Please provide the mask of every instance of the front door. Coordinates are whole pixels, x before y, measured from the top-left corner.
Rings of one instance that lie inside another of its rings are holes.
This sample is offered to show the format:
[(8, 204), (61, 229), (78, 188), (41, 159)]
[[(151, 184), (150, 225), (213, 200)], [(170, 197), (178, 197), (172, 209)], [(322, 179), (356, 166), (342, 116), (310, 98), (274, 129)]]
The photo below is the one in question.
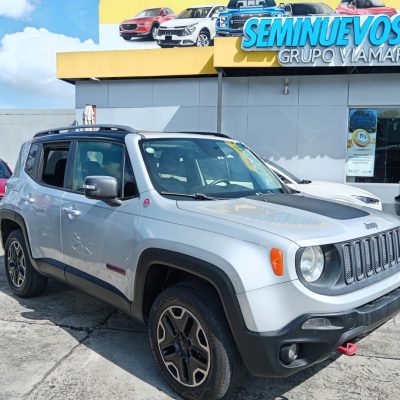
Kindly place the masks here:
[[(67, 281), (99, 297), (110, 296), (107, 300), (112, 303), (119, 297), (123, 300), (132, 300), (132, 263), (136, 237), (135, 233), (138, 220), (138, 199), (136, 195), (136, 186), (129, 158), (123, 144), (96, 140), (91, 141), (77, 141), (75, 161), (71, 178), (71, 191), (65, 194), (61, 210), (61, 221), (62, 245)], [(119, 181), (119, 189), (122, 205), (117, 206), (100, 201), (86, 198), (83, 192), (83, 183), (86, 176), (113, 176)]]

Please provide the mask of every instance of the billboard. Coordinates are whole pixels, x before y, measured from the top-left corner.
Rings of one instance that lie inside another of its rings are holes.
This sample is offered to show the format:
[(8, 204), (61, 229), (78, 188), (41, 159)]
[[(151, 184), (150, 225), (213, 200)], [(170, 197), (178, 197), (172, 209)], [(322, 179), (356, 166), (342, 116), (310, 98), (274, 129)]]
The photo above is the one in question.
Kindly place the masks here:
[(278, 0), (168, 0), (149, 0), (145, 2), (137, 0), (100, 0), (99, 27), (100, 46), (107, 50), (115, 50), (150, 49), (164, 47), (205, 46), (213, 45), (214, 36), (242, 36), (245, 23), (250, 18), (256, 16), (260, 18), (273, 17), (321, 15), (359, 15), (382, 14), (393, 16), (397, 12), (395, 7), (399, 5), (397, 0), (328, 0), (318, 1), (314, 0), (282, 2)]

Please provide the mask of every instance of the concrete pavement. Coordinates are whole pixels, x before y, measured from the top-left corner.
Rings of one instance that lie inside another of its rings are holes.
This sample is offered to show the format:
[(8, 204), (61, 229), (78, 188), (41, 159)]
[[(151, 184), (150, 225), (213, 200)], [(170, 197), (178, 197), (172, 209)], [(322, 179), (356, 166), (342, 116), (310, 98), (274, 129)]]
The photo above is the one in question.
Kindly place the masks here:
[[(99, 301), (51, 280), (44, 295), (30, 299), (17, 299), (9, 290), (4, 271), (2, 251), (0, 249), (0, 400), (22, 399), (27, 400), (69, 399), (102, 400), (155, 400), (178, 399), (161, 378), (153, 362), (145, 329), (131, 321), (128, 317)], [(338, 357), (284, 380), (271, 380), (248, 377), (229, 400), (322, 400), (400, 399), (400, 317), (396, 317), (359, 343), (358, 355), (351, 357)]]

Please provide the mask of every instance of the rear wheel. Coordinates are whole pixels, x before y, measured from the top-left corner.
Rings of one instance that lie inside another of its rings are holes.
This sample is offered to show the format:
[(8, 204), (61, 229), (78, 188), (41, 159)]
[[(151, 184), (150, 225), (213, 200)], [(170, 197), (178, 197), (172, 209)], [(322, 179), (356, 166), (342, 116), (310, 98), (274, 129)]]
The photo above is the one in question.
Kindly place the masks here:
[(164, 377), (176, 392), (186, 399), (197, 400), (205, 400), (220, 399), (235, 388), (244, 372), (244, 368), (230, 333), (229, 328), (223, 316), (223, 310), (212, 290), (205, 287), (186, 284), (180, 284), (168, 288), (160, 294), (154, 303), (150, 314), (149, 325), (150, 340), (154, 357)]
[(205, 31), (201, 31), (197, 39), (196, 44), (197, 47), (206, 47), (211, 45), (211, 41), (209, 33)]
[(21, 297), (29, 297), (37, 295), (43, 292), (47, 283), (47, 278), (39, 274), (33, 267), (31, 263), (23, 235), (20, 230), (13, 230), (7, 239), (5, 246), (5, 265), (6, 275), (10, 286), (15, 294)]

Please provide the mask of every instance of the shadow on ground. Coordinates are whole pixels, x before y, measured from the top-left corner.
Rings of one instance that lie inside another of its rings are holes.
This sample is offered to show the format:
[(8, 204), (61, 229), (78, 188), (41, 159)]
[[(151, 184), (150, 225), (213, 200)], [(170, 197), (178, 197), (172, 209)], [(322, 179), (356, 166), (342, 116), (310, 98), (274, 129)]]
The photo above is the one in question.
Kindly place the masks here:
[[(81, 292), (57, 282), (50, 280), (44, 294), (35, 298), (23, 299), (14, 296), (9, 287), (4, 270), (3, 257), (0, 257), (0, 293), (4, 294), (2, 302), (1, 320), (30, 324), (55, 326), (63, 329), (71, 335), (83, 346), (115, 365), (144, 382), (156, 388), (167, 396), (178, 398), (170, 389), (160, 375), (153, 361), (147, 335), (146, 327), (136, 323), (128, 316), (101, 302)], [(247, 377), (242, 384), (229, 399), (234, 400), (245, 399), (286, 400), (285, 394), (304, 382), (331, 363), (334, 358), (297, 374), (289, 378), (280, 380)], [(139, 391), (135, 398), (141, 399)], [(92, 356), (84, 355), (85, 359)]]

